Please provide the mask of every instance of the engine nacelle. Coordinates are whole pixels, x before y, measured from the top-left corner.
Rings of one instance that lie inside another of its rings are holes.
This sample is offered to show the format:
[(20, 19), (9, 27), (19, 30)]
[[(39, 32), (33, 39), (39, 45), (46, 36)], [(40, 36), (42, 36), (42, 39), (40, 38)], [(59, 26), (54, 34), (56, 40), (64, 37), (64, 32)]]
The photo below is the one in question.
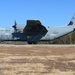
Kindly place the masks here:
[(12, 26), (16, 32), (23, 33), (23, 31), (25, 27), (25, 25), (15, 25), (13, 26)]

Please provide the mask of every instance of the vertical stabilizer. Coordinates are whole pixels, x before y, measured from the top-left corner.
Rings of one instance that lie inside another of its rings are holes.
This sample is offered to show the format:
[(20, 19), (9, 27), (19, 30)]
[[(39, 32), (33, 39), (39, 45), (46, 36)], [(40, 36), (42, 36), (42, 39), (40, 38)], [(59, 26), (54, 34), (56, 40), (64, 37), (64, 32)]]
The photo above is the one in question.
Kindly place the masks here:
[(69, 27), (71, 25), (75, 25), (75, 12), (71, 20), (68, 25)]

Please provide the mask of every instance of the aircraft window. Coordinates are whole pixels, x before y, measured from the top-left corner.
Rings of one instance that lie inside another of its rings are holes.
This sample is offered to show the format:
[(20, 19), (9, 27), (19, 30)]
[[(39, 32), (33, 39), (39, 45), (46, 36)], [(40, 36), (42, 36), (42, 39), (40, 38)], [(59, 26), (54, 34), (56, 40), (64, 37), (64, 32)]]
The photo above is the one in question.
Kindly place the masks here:
[(53, 34), (57, 34), (59, 32), (55, 31), (54, 30)]
[(2, 30), (0, 30), (0, 31), (4, 31)]
[(0, 30), (0, 32), (3, 32), (5, 30)]

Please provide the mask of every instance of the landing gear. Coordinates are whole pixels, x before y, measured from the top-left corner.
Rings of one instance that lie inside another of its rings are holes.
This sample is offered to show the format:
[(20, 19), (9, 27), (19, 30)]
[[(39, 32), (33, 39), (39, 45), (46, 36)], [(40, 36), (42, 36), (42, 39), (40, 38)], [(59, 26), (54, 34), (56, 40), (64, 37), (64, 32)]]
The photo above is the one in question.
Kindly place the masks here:
[(37, 42), (33, 42), (33, 44), (37, 44)]
[(32, 44), (32, 42), (28, 42), (28, 44)]
[(28, 42), (28, 44), (37, 44), (37, 42)]

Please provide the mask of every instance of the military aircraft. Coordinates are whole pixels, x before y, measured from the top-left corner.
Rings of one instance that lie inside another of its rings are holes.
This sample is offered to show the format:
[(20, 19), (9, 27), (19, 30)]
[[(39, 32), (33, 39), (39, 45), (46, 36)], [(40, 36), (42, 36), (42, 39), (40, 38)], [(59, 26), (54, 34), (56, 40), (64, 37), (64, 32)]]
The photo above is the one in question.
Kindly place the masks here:
[(29, 45), (30, 44), (35, 44), (39, 41), (44, 40), (53, 40), (64, 35), (74, 31), (75, 29), (75, 15), (74, 13), (73, 17), (70, 22), (67, 26), (57, 27), (51, 28), (47, 28), (43, 25), (41, 23), (39, 20), (27, 20), (27, 21), (26, 25), (18, 25), (15, 21), (15, 24), (11, 27), (13, 28), (0, 28), (0, 41), (27, 41)]

